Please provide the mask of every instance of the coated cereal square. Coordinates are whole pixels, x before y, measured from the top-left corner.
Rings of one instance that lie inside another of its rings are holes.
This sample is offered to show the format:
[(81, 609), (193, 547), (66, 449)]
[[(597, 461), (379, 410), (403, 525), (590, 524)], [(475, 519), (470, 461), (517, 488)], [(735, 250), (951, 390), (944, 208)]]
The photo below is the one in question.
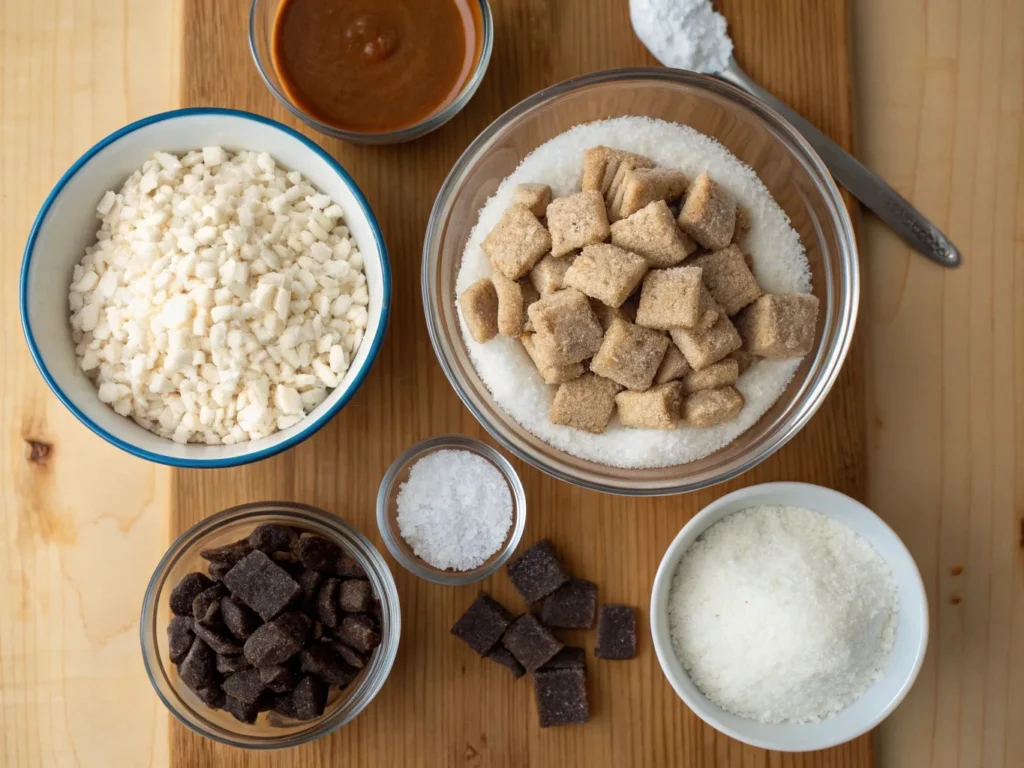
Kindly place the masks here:
[(521, 204), (514, 204), (506, 210), (498, 223), (484, 239), (482, 243), (482, 248), (494, 267), (511, 280), (517, 280), (527, 273), (551, 248), (552, 240), (550, 233), (527, 207)]
[(519, 281), (510, 280), (496, 270), (491, 279), (497, 296), (497, 312), (496, 321), (498, 333), (505, 336), (517, 337), (523, 332), (524, 318), (524, 306), (522, 290)]
[(735, 245), (731, 245), (724, 249), (696, 256), (688, 263), (702, 268), (704, 282), (712, 296), (727, 314), (731, 316), (760, 297), (762, 292), (739, 247)]
[(602, 433), (610, 420), (615, 406), (614, 396), (621, 390), (620, 384), (592, 373), (586, 373), (580, 378), (561, 384), (556, 393), (549, 411), (549, 418), (554, 424), (567, 426), (592, 433)]
[(609, 189), (621, 163), (627, 160), (634, 168), (641, 167), (654, 167), (654, 161), (644, 156), (634, 153), (602, 146), (596, 146), (586, 150), (584, 154), (582, 190), (597, 190), (603, 197)]
[(655, 384), (663, 384), (680, 379), (687, 374), (691, 370), (689, 365), (686, 361), (685, 357), (675, 344), (670, 344), (661, 363), (655, 376)]
[(699, 371), (692, 371), (683, 377), (682, 382), (684, 391), (688, 394), (701, 390), (717, 388), (734, 384), (739, 376), (739, 364), (737, 360), (730, 356)]
[(545, 383), (550, 384), (560, 384), (578, 378), (586, 371), (582, 363), (574, 363), (566, 365), (546, 365), (538, 354), (533, 340), (534, 334), (525, 332), (520, 338), (521, 343), (533, 362)]
[(702, 318), (704, 308), (702, 270), (687, 265), (673, 268), (652, 270), (645, 275), (637, 315), (637, 323), (645, 327), (666, 330), (677, 328), (694, 328)]
[(611, 225), (611, 243), (643, 257), (652, 268), (666, 268), (678, 265), (696, 250), (696, 245), (678, 226), (665, 200), (657, 200), (629, 216)]
[(552, 198), (552, 192), (550, 186), (543, 184), (525, 183), (517, 186), (514, 192), (513, 201), (527, 207), (538, 219), (545, 217), (547, 207)]
[(612, 321), (599, 349), (591, 361), (591, 371), (632, 390), (641, 391), (650, 387), (670, 341), (663, 333), (617, 318)]
[(498, 333), (498, 296), (494, 283), (489, 278), (483, 278), (467, 288), (459, 297), (459, 304), (462, 311), (462, 316), (473, 339), (479, 343), (486, 343), (495, 337)]
[(536, 352), (545, 365), (567, 365), (580, 362), (593, 356), (600, 346), (603, 336), (603, 331), (585, 295), (574, 289), (568, 288), (543, 297), (529, 308), (529, 316), (536, 334), (533, 339)]
[(530, 281), (541, 297), (559, 291), (563, 286), (563, 279), (565, 274), (575, 260), (575, 255), (570, 255), (558, 258), (548, 254), (538, 262), (528, 275)]
[(681, 382), (673, 381), (663, 384), (657, 384), (642, 392), (624, 391), (616, 395), (616, 404), (620, 421), (624, 426), (637, 428), (670, 430), (676, 428), (679, 421), (683, 396)]
[(630, 171), (626, 176), (622, 188), (621, 201), (615, 209), (616, 219), (625, 218), (642, 209), (652, 202), (663, 200), (669, 203), (675, 203), (681, 198), (688, 185), (688, 179), (682, 172), (663, 168), (638, 168)]
[(809, 353), (813, 347), (819, 303), (817, 297), (807, 294), (764, 294), (737, 316), (736, 323), (742, 337), (745, 349), (753, 355), (773, 359), (800, 357)]
[(551, 252), (554, 257), (558, 258), (589, 245), (603, 242), (609, 237), (610, 231), (604, 200), (598, 191), (588, 190), (566, 197), (555, 199), (549, 205), (547, 211), (547, 221), (551, 239)]
[(695, 241), (708, 250), (720, 250), (725, 248), (732, 242), (736, 227), (736, 202), (732, 195), (711, 178), (707, 172), (702, 172), (690, 189), (681, 209), (678, 221), (683, 230)]
[(597, 244), (585, 247), (564, 275), (563, 285), (574, 288), (612, 308), (617, 308), (633, 293), (648, 270), (647, 262), (641, 257), (610, 244)]
[(743, 343), (739, 334), (726, 314), (721, 314), (717, 322), (708, 330), (698, 331), (697, 329), (675, 328), (670, 331), (671, 338), (683, 353), (689, 365), (696, 371), (702, 370), (724, 358), (741, 347)]
[(731, 386), (721, 388), (700, 390), (687, 396), (683, 405), (683, 419), (687, 424), (698, 427), (712, 427), (732, 420), (738, 416), (744, 406), (744, 399), (741, 393)]

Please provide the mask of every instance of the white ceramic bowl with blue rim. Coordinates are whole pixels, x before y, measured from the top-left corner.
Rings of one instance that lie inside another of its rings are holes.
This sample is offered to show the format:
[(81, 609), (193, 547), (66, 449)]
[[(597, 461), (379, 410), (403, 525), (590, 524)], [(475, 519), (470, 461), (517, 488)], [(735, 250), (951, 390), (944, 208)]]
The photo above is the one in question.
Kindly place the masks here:
[[(929, 625), (927, 599), (921, 576), (912, 556), (895, 532), (867, 507), (842, 493), (810, 483), (780, 482), (751, 486), (728, 494), (704, 508), (685, 525), (668, 548), (656, 574), (651, 601), (650, 623), (654, 648), (664, 674), (684, 703), (707, 724), (728, 736), (756, 747), (795, 752), (825, 749), (852, 740), (877, 726), (896, 708), (910, 690), (922, 666), (927, 646)], [(889, 566), (897, 588), (899, 607), (895, 641), (881, 675), (863, 695), (834, 716), (818, 722), (766, 724), (728, 713), (707, 699), (688, 676), (674, 650), (669, 629), (668, 608), (672, 578), (683, 555), (703, 532), (733, 512), (764, 505), (795, 506), (818, 511), (852, 529), (866, 540)]]
[[(20, 304), (23, 328), (32, 356), (48, 385), (67, 408), (91, 430), (124, 451), (151, 461), (179, 467), (208, 468), (236, 466), (278, 454), (312, 435), (346, 405), (364, 380), (381, 347), (387, 323), (391, 293), (391, 277), (387, 253), (379, 225), (360, 189), (342, 166), (314, 142), (281, 123), (251, 113), (217, 108), (190, 108), (153, 115), (126, 126), (97, 143), (70, 167), (47, 197), (33, 225), (24, 254), (20, 283)], [(95, 207), (106, 190), (116, 189), (157, 150), (179, 154), (210, 145), (267, 152), (282, 166), (299, 172), (343, 208), (344, 221), (363, 256), (369, 295), (368, 322), (363, 341), (342, 382), (319, 406), (296, 425), (261, 439), (226, 446), (182, 445), (149, 432), (100, 401), (95, 385), (79, 369), (71, 336), (68, 296), (73, 268), (83, 258), (86, 247), (94, 242), (99, 224)]]

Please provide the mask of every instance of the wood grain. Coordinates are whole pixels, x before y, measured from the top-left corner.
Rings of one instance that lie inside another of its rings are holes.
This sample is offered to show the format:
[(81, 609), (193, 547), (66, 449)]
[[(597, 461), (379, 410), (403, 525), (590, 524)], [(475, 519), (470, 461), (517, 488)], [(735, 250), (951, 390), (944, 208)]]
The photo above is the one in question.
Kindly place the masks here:
[[(539, 730), (528, 685), (481, 661), (447, 633), (478, 588), (452, 589), (426, 584), (392, 564), (403, 605), (403, 642), (390, 680), (368, 710), (334, 736), (284, 755), (255, 755), (223, 748), (172, 725), (172, 764), (180, 766), (287, 764), (306, 767), (340, 764), (394, 766), (538, 766), (603, 765), (868, 766), (872, 758), (869, 737), (821, 754), (779, 756), (742, 746), (703, 726), (681, 703), (662, 676), (650, 645), (645, 615), (654, 572), (667, 544), (687, 519), (710, 500), (742, 484), (781, 479), (811, 480), (860, 496), (865, 486), (862, 368), (856, 353), (818, 416), (788, 447), (742, 480), (689, 496), (655, 500), (631, 500), (585, 492), (555, 481), (517, 461), (527, 491), (530, 513), (525, 542), (548, 536), (556, 542), (574, 572), (598, 581), (603, 600), (628, 602), (640, 608), (642, 639), (639, 659), (629, 663), (590, 663), (593, 721), (585, 727)], [(627, 3), (622, 0), (501, 0), (494, 2), (495, 54), (483, 86), (464, 112), (438, 132), (406, 146), (371, 148), (339, 143), (309, 132), (351, 171), (378, 215), (390, 250), (395, 280), (392, 321), (381, 356), (359, 394), (330, 426), (301, 447), (255, 466), (213, 473), (179, 471), (174, 474), (172, 524), (177, 532), (221, 508), (251, 500), (279, 498), (315, 504), (350, 520), (380, 545), (373, 515), (378, 482), (394, 456), (413, 442), (446, 431), (486, 436), (459, 402), (436, 363), (425, 330), (419, 292), (420, 251), (428, 214), (438, 187), (466, 144), (501, 112), (538, 89), (577, 74), (607, 67), (654, 63), (629, 30)], [(751, 73), (848, 147), (852, 133), (846, 4), (791, 0), (764, 5), (758, 0), (734, 0), (720, 4), (729, 17), (741, 62)], [(184, 103), (213, 104), (253, 110), (292, 123), (259, 81), (244, 41), (246, 0), (185, 1)], [(481, 585), (502, 601), (517, 604), (503, 573)]]
[(166, 544), (169, 473), (118, 451), (92, 435), (51, 395), (31, 360), (21, 332), (16, 294), (22, 249), (37, 208), (68, 165), (99, 138), (133, 119), (171, 106), (178, 98), (176, 9), (175, 3), (34, 0), (29, 2), (0, 2), (0, 71), (4, 80), (0, 100), (0, 198), (3, 206), (0, 267), (6, 296), (0, 307), (0, 383), (2, 395), (0, 457), (0, 689), (0, 764), (7, 766), (105, 765), (165, 765), (167, 761), (167, 717), (151, 689), (139, 660), (137, 622), (144, 586)]

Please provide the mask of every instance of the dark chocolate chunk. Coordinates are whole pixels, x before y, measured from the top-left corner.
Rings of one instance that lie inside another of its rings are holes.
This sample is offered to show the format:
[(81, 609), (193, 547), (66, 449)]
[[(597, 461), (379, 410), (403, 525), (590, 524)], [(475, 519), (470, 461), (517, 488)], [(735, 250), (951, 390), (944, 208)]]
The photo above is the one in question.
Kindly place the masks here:
[(230, 675), (251, 667), (251, 665), (243, 655), (228, 655), (218, 654), (216, 657), (216, 666), (217, 672), (223, 675)]
[(348, 553), (342, 552), (332, 572), (336, 575), (342, 578), (366, 579), (366, 573), (362, 566)]
[(301, 564), (295, 556), (290, 550), (283, 550), (269, 553), (272, 560), (277, 563), (285, 567), (289, 565), (294, 565), (301, 566)]
[(348, 665), (341, 656), (330, 644), (321, 642), (313, 644), (299, 652), (298, 657), (302, 672), (310, 675), (314, 675), (329, 684), (342, 688), (346, 686), (355, 678), (357, 671)]
[(515, 678), (521, 678), (525, 673), (523, 666), (519, 663), (511, 652), (501, 645), (496, 645), (486, 656), (486, 658), (499, 664), (509, 670)]
[(350, 579), (341, 583), (339, 590), (339, 603), (342, 610), (351, 613), (365, 612), (374, 607), (374, 601), (372, 587), (368, 581), (360, 579)]
[(514, 621), (508, 628), (501, 639), (502, 644), (511, 652), (527, 671), (534, 672), (561, 650), (564, 645), (532, 614), (524, 614)]
[(234, 595), (259, 614), (265, 622), (274, 618), (302, 593), (301, 587), (289, 574), (276, 564), (264, 553), (258, 550), (252, 552), (241, 560), (225, 575), (224, 582)]
[(261, 623), (259, 617), (248, 608), (240, 604), (230, 597), (222, 597), (220, 601), (220, 614), (224, 624), (232, 635), (242, 641), (246, 640)]
[(214, 582), (202, 573), (194, 572), (184, 576), (172, 590), (170, 594), (169, 603), (172, 612), (179, 616), (192, 617), (192, 602), (202, 592), (212, 586)]
[(324, 627), (321, 621), (317, 620), (312, 621), (311, 636), (312, 640), (317, 641), (324, 637)]
[(324, 626), (334, 628), (339, 621), (338, 591), (341, 582), (336, 578), (331, 577), (325, 580), (321, 586), (317, 595), (316, 606), (317, 615)]
[(228, 695), (223, 705), (223, 709), (231, 713), (239, 721), (247, 724), (251, 724), (255, 722), (260, 711), (259, 705), (252, 703), (247, 703)]
[(222, 583), (217, 583), (202, 592), (194, 598), (192, 605), (192, 615), (197, 622), (211, 628), (217, 627), (220, 608), (220, 599), (228, 592)]
[(267, 666), (259, 669), (262, 680), (267, 689), (275, 693), (283, 693), (292, 690), (296, 686), (297, 678), (291, 666), (286, 664), (280, 664)]
[(513, 584), (528, 604), (538, 602), (569, 581), (569, 576), (558, 559), (552, 543), (545, 539), (534, 544), (519, 557), (508, 565), (508, 575)]
[(293, 542), (291, 548), (292, 553), (304, 567), (317, 571), (334, 572), (343, 552), (338, 545), (321, 536), (313, 535), (303, 535)]
[(217, 685), (213, 685), (193, 691), (205, 705), (215, 709), (219, 709), (225, 704), (225, 695), (222, 689)]
[(253, 547), (244, 539), (223, 546), (201, 550), (199, 554), (203, 558), (210, 561), (229, 563), (233, 565), (237, 563), (253, 551)]
[(370, 652), (380, 644), (381, 637), (372, 620), (364, 614), (353, 614), (344, 617), (335, 631), (335, 637), (345, 644), (365, 653)]
[(368, 659), (368, 656), (350, 647), (339, 641), (332, 641), (331, 645), (347, 664), (356, 669), (363, 669)]
[(242, 646), (239, 641), (226, 632), (218, 628), (211, 628), (193, 619), (193, 632), (217, 653), (227, 655), (236, 655), (242, 653)]
[(212, 561), (207, 568), (210, 577), (215, 581), (222, 582), (224, 577), (229, 570), (233, 567), (232, 563), (217, 561)]
[(221, 685), (226, 694), (246, 703), (256, 704), (265, 687), (260, 670), (255, 668), (248, 668), (228, 676)]
[(169, 657), (172, 663), (178, 664), (185, 658), (192, 644), (194, 636), (192, 629), (192, 623), (190, 619), (182, 616), (176, 616), (171, 619), (167, 629), (169, 652)]
[(541, 621), (548, 627), (574, 629), (589, 629), (593, 626), (597, 610), (597, 588), (595, 583), (584, 579), (573, 579), (545, 598), (541, 611)]
[(259, 667), (282, 663), (300, 651), (306, 641), (312, 622), (305, 614), (292, 611), (264, 624), (255, 630), (244, 645), (245, 656), (253, 666)]
[(300, 584), (305, 599), (310, 602), (313, 601), (318, 592), (318, 588), (323, 578), (319, 572), (307, 569), (303, 569), (300, 574), (296, 577), (296, 581)]
[(277, 695), (274, 700), (273, 711), (290, 718), (300, 720), (309, 720), (317, 718), (323, 714), (327, 699), (328, 685), (310, 675), (301, 680), (291, 692)]
[(539, 671), (532, 676), (540, 724), (542, 728), (561, 725), (586, 723), (589, 719), (589, 709), (587, 697), (585, 670), (580, 667)]
[(545, 671), (553, 669), (580, 668), (585, 668), (585, 650), (580, 647), (570, 647), (566, 646), (541, 667), (539, 671)]
[(600, 658), (618, 660), (632, 659), (636, 655), (637, 638), (634, 611), (632, 607), (623, 605), (603, 605), (600, 610), (598, 622), (595, 655)]
[(269, 554), (274, 552), (288, 550), (291, 544), (296, 538), (296, 532), (288, 526), (267, 523), (258, 525), (248, 537), (248, 542), (253, 548)]
[(511, 613), (485, 593), (481, 593), (449, 631), (462, 640), (481, 656), (486, 655), (498, 642), (512, 621)]
[(215, 660), (215, 655), (213, 651), (202, 639), (197, 637), (193, 641), (188, 653), (178, 666), (178, 676), (194, 691), (214, 685), (216, 681)]

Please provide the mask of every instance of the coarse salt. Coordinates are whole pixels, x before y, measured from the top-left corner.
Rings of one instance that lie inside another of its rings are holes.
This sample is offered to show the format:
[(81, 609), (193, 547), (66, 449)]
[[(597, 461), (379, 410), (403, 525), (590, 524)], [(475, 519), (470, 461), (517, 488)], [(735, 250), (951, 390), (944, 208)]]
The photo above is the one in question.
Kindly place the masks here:
[(401, 485), (397, 499), (397, 521), (402, 538), (409, 544), (415, 555), (435, 568), (467, 571), (483, 565), (502, 546), (512, 522), (512, 499), (510, 490), (503, 474), (485, 458), (467, 450), (447, 449), (432, 453), (417, 461), (411, 468), (408, 480)]
[(833, 715), (860, 697), (880, 675), (894, 642), (899, 600), (890, 569), (875, 549), (855, 531), (819, 512), (795, 507), (761, 506), (731, 514), (708, 529), (684, 554), (674, 575), (669, 598), (669, 626), (675, 653), (695, 684), (713, 703), (739, 716), (767, 723), (817, 721)]

